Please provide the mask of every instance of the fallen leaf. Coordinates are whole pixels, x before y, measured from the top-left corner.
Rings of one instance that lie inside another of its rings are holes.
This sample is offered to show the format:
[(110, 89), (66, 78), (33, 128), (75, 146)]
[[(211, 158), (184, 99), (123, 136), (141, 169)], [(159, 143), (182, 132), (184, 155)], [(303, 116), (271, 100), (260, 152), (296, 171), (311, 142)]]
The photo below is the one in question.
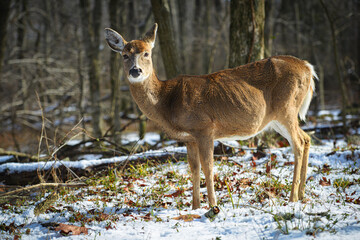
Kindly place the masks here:
[(185, 215), (180, 215), (176, 217), (172, 218), (175, 220), (184, 220), (186, 222), (190, 222), (194, 220), (195, 219), (200, 219), (201, 217), (200, 215), (194, 214), (189, 214)]
[(88, 228), (84, 227), (82, 227), (71, 225), (60, 223), (58, 227), (55, 228), (55, 231), (60, 231), (61, 235), (62, 234), (68, 235), (71, 231), (72, 233), (72, 235), (80, 235), (82, 233), (86, 235), (88, 234)]
[(96, 221), (100, 221), (98, 222), (103, 221), (104, 221), (110, 218), (110, 215), (109, 215), (105, 213), (99, 213), (98, 216), (95, 217)]
[(245, 150), (241, 149), (239, 149), (238, 153), (237, 151), (237, 156), (244, 156), (246, 154)]
[(179, 196), (180, 195), (184, 192), (184, 189), (180, 189), (175, 192), (171, 194), (165, 195), (163, 196), (166, 197), (174, 197), (174, 198)]
[(239, 181), (241, 185), (241, 186), (246, 187), (250, 186), (252, 183), (252, 181), (248, 178), (243, 178), (239, 180)]
[(311, 181), (315, 180), (314, 179), (314, 176), (310, 176), (306, 181), (306, 182)]
[(261, 151), (257, 151), (253, 153), (253, 159), (256, 160), (260, 159), (264, 157), (266, 157), (266, 153), (265, 153)]
[(331, 186), (331, 182), (329, 178), (329, 180), (326, 179), (326, 177), (322, 177), (324, 178), (320, 179), (319, 184), (322, 186)]
[(116, 229), (116, 227), (111, 225), (110, 223), (109, 225), (105, 226), (106, 231), (107, 230), (112, 229)]
[(336, 152), (337, 151), (333, 151), (327, 154), (326, 155), (326, 156), (330, 156), (335, 154)]
[(147, 221), (151, 220), (151, 213), (150, 212), (148, 213), (144, 216), (141, 216), (141, 218)]
[(284, 162), (284, 166), (294, 165), (294, 162)]
[(256, 161), (255, 163), (254, 158), (253, 156), (252, 162), (250, 164), (254, 169), (256, 166)]
[(280, 148), (284, 147), (288, 147), (289, 145), (289, 143), (285, 140), (281, 141), (283, 140), (279, 140), (277, 143)]

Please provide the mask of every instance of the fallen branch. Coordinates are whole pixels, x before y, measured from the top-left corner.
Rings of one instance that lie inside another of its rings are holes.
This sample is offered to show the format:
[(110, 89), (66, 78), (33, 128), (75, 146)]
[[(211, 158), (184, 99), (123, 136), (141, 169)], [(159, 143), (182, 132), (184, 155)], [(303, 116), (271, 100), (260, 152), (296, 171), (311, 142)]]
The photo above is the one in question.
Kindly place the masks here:
[(13, 151), (8, 151), (1, 148), (0, 149), (0, 155), (15, 156), (13, 157), (27, 158), (34, 161), (39, 161), (46, 160), (49, 158), (47, 157), (40, 157), (29, 154)]
[(34, 185), (26, 187), (25, 187), (8, 192), (1, 194), (0, 197), (1, 198), (5, 196), (12, 195), (14, 195), (21, 192), (26, 191), (32, 190), (38, 188), (49, 188), (68, 187), (83, 187), (88, 185), (84, 183), (41, 183), (39, 184)]
[[(56, 169), (58, 174), (59, 178), (63, 181), (71, 180), (73, 175), (78, 179), (83, 176), (88, 177), (101, 172), (102, 170), (107, 171), (111, 168), (115, 168), (122, 169), (128, 167), (127, 164), (129, 161), (133, 165), (139, 164), (143, 163), (147, 161), (162, 162), (166, 162), (169, 160), (176, 161), (186, 153), (169, 152), (159, 156), (156, 155), (140, 156), (134, 159), (129, 157), (127, 160), (119, 162), (103, 163), (96, 165), (89, 166), (85, 168), (70, 167), (63, 165), (57, 167), (53, 167), (53, 169)], [(19, 178), (19, 172), (15, 172), (5, 171), (0, 174), (0, 182), (9, 185), (15, 184), (18, 185), (27, 185), (35, 181), (39, 182), (37, 170), (27, 171), (23, 170), (25, 171), (21, 171), (21, 178)], [(44, 181), (54, 182), (53, 176), (49, 175)], [(47, 185), (50, 187), (57, 187), (54, 185)], [(62, 163), (62, 161), (59, 162)]]

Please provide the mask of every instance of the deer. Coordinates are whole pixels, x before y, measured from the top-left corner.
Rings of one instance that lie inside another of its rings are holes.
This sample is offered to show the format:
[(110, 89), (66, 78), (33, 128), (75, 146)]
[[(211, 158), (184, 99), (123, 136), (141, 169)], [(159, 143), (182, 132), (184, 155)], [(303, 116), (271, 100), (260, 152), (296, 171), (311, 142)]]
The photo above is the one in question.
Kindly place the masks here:
[(192, 209), (200, 209), (200, 169), (204, 172), (208, 198), (210, 209), (217, 206), (214, 185), (213, 160), (215, 140), (242, 140), (250, 138), (270, 128), (282, 135), (291, 145), (294, 156), (294, 172), (289, 201), (294, 202), (304, 199), (309, 152), (311, 137), (299, 127), (299, 119), (305, 120), (315, 87), (314, 80), (317, 76), (313, 66), (308, 62), (292, 56), (275, 56), (237, 67), (223, 70), (205, 75), (180, 75), (172, 79), (164, 80), (159, 80), (154, 69), (152, 59), (152, 53), (155, 43), (158, 26), (156, 22), (151, 29), (140, 39), (127, 42), (121, 35), (114, 30), (109, 28), (105, 29), (106, 42), (112, 50), (123, 55), (123, 69), (127, 78), (132, 97), (140, 109), (149, 119), (158, 124), (170, 138), (183, 142), (187, 149), (187, 159), (191, 170), (193, 188), (192, 195)]

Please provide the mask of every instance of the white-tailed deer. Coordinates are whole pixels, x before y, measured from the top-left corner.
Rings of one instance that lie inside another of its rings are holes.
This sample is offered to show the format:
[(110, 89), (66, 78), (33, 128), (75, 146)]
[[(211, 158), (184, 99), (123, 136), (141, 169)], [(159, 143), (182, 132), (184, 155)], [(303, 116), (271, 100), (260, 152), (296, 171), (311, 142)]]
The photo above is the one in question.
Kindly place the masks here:
[(277, 56), (229, 69), (206, 75), (181, 75), (173, 79), (162, 81), (158, 79), (154, 70), (151, 56), (155, 41), (157, 29), (156, 23), (148, 33), (140, 40), (135, 40), (128, 42), (119, 34), (111, 29), (105, 29), (107, 43), (111, 49), (122, 54), (124, 62), (124, 71), (129, 81), (131, 94), (142, 112), (150, 119), (157, 123), (170, 137), (186, 143), (189, 163), (192, 175), (193, 187), (193, 209), (200, 208), (200, 165), (205, 175), (209, 202), (210, 206), (216, 206), (213, 171), (213, 158), (214, 140), (229, 139), (246, 139), (256, 135), (268, 127), (272, 128), (288, 140), (295, 156), (294, 170), (290, 201), (296, 201), (304, 197), (310, 142), (310, 137), (299, 127), (298, 118), (304, 119), (310, 103), (314, 89), (314, 78), (316, 74), (312, 66), (307, 62), (291, 56)]

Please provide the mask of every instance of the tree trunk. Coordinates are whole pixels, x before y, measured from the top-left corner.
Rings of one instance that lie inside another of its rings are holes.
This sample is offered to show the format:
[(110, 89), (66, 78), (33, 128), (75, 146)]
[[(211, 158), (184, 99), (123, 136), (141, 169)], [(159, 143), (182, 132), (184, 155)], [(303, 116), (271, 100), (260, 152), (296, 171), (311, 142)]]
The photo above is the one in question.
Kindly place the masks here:
[(346, 86), (341, 73), (339, 58), (338, 54), (336, 38), (335, 31), (335, 25), (333, 20), (331, 17), (326, 5), (325, 4), (323, 0), (319, 0), (324, 10), (326, 16), (328, 20), (330, 27), (332, 39), (332, 43), (334, 58), (336, 69), (337, 76), (339, 83), (341, 91), (342, 101), (342, 113), (343, 131), (345, 136), (347, 135), (348, 127), (347, 129), (346, 118), (346, 108), (349, 104), (347, 96), (347, 91)]
[[(121, 126), (120, 121), (120, 71), (121, 67), (119, 54), (112, 51), (110, 57), (110, 72), (111, 94), (111, 109), (112, 131), (113, 139), (116, 144), (120, 143), (121, 140), (120, 131)], [(109, 5), (109, 9), (110, 27), (118, 31), (122, 32), (121, 26), (123, 25), (122, 16), (120, 13), (121, 5), (120, 6), (121, 1), (115, 0), (110, 0)]]
[(204, 72), (201, 72), (201, 55), (202, 51), (201, 36), (202, 33), (201, 20), (202, 7), (201, 0), (195, 0), (193, 16), (194, 16), (192, 28), (193, 37), (191, 61), (190, 72), (192, 74), (200, 74)]
[(230, 44), (229, 67), (234, 67), (261, 59), (264, 57), (264, 25), (265, 15), (264, 0), (231, 0), (230, 11)]
[(209, 65), (209, 56), (210, 36), (211, 16), (212, 5), (210, 0), (205, 0), (205, 11), (204, 22), (203, 26), (205, 31), (204, 34), (203, 54), (203, 72), (207, 74), (208, 73)]
[(184, 72), (187, 72), (187, 70), (185, 58), (185, 50), (186, 42), (185, 38), (186, 34), (185, 28), (186, 20), (186, 12), (187, 14), (186, 5), (187, 1), (177, 0), (178, 11), (178, 15), (179, 35), (179, 49), (181, 70)]
[(295, 21), (296, 34), (296, 38), (297, 54), (298, 57), (302, 55), (303, 51), (302, 47), (301, 34), (302, 34), (301, 29), (300, 11), (299, 3), (298, 2), (294, 2)]
[(93, 8), (91, 13), (89, 0), (80, 0), (80, 4), (82, 25), (83, 43), (85, 47), (87, 55), (90, 90), (91, 112), (92, 119), (93, 137), (102, 137), (101, 126), (101, 120), (100, 95), (100, 83), (99, 50), (100, 39), (99, 32), (101, 19), (102, 9), (102, 5), (100, 0), (96, 0)]
[[(26, 22), (27, 14), (26, 14), (28, 6), (26, 0), (19, 0), (17, 1), (18, 7), (18, 14), (23, 16), (18, 19), (17, 25), (17, 35), (16, 44), (18, 52), (17, 53), (17, 58), (20, 59), (24, 59), (25, 42), (26, 26)], [(23, 106), (24, 110), (28, 110), (30, 109), (29, 102), (27, 100), (29, 96), (29, 87), (31, 84), (25, 75), (26, 75), (26, 73), (23, 66), (20, 66), (20, 70), (19, 73), (21, 77), (19, 90), (22, 94)]]
[(167, 0), (151, 0), (152, 8), (155, 20), (158, 24), (158, 33), (160, 46), (167, 79), (173, 78), (179, 74), (179, 69), (177, 49), (175, 43), (174, 35), (172, 31), (171, 20), (168, 3)]
[(266, 23), (264, 28), (265, 48), (264, 57), (268, 57), (272, 56), (273, 52), (273, 44), (275, 29), (275, 21), (278, 15), (278, 13), (281, 3), (281, 1), (266, 1), (265, 4), (265, 21)]
[(4, 0), (0, 1), (0, 76), (1, 78), (2, 67), (2, 63), (4, 56), (5, 49), (6, 43), (7, 27), (8, 19), (10, 11), (10, 6), (11, 0)]

